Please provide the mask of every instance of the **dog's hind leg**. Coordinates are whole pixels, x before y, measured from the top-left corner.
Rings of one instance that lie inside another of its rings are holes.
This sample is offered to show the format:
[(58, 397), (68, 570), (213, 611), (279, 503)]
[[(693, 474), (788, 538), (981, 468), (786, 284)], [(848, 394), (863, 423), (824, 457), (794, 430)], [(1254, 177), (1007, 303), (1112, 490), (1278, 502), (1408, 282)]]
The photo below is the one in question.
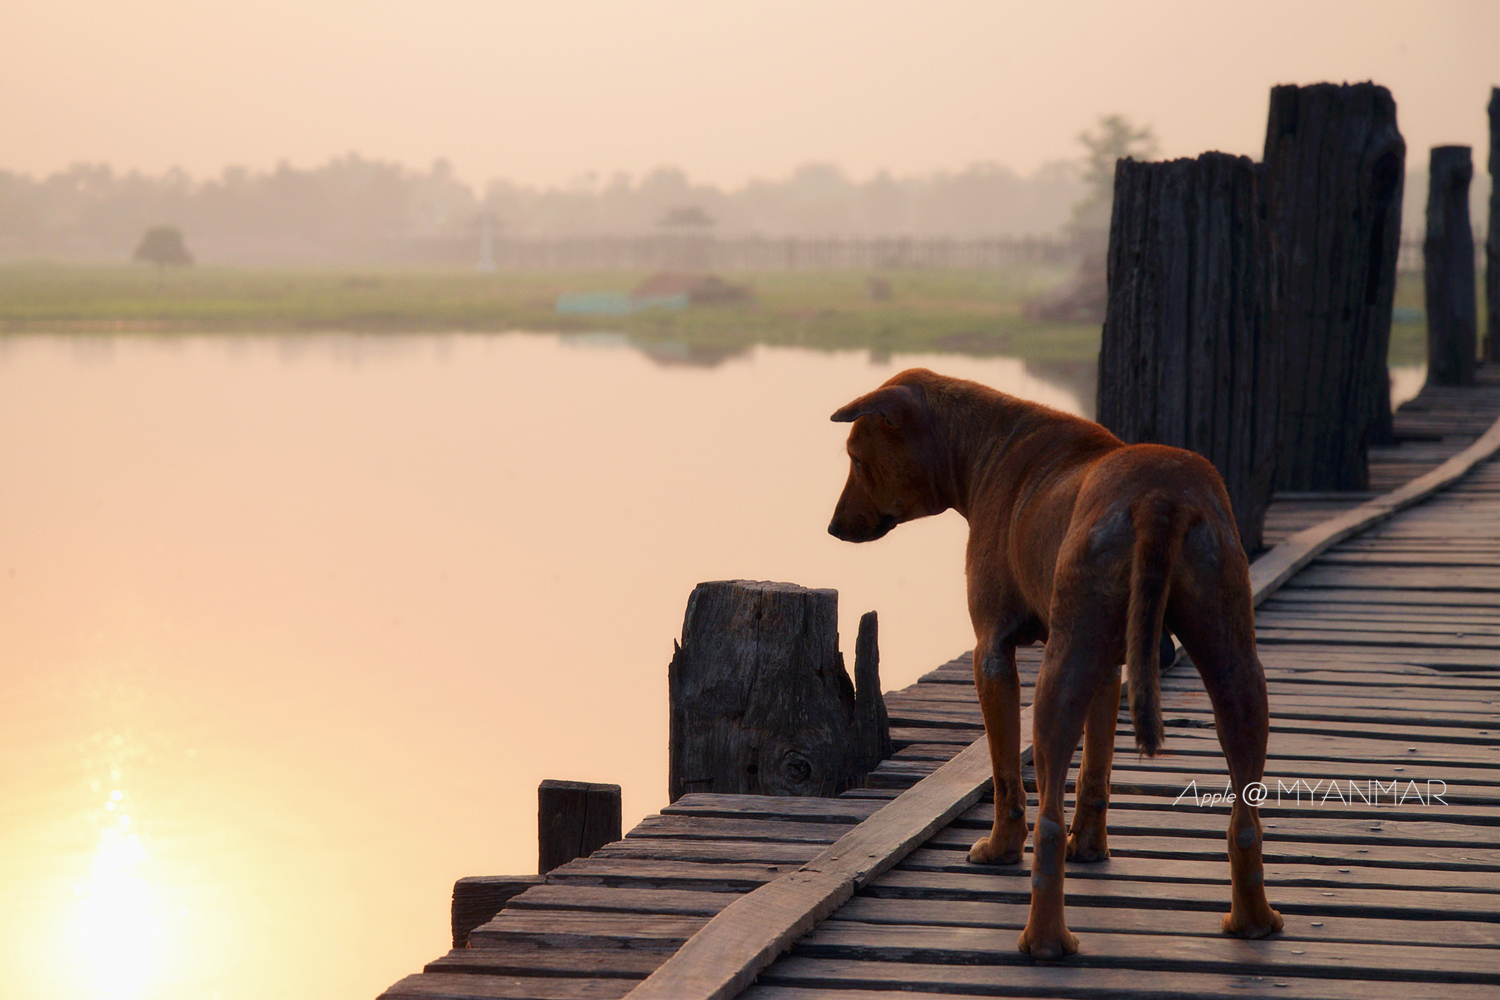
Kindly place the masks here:
[(974, 655), (974, 677), (989, 742), (994, 780), (995, 816), (991, 833), (974, 844), (968, 854), (969, 862), (979, 864), (1012, 864), (1021, 861), (1027, 834), (1026, 796), (1020, 768), (1020, 692), (1014, 645), (984, 637), (977, 643)]
[[(1067, 774), (1097, 692), (1102, 687), (1113, 688), (1118, 705), (1118, 681), (1110, 682), (1111, 667), (1099, 626), (1102, 615), (1092, 615), (1071, 622), (1073, 629), (1053, 627), (1036, 685), (1034, 705), (1034, 759), (1040, 803), (1033, 841), (1032, 893), (1028, 922), (1018, 942), (1019, 949), (1038, 959), (1053, 959), (1077, 952), (1078, 939), (1067, 929), (1064, 912), (1064, 864), (1067, 848), (1063, 824), (1063, 806)], [(1082, 623), (1092, 617), (1093, 627)]]
[(1114, 744), (1120, 705), (1121, 677), (1117, 667), (1112, 676), (1100, 684), (1089, 706), (1084, 729), (1082, 762), (1076, 787), (1076, 804), (1067, 842), (1066, 856), (1069, 860), (1088, 862), (1106, 859), (1109, 855), (1106, 824)]
[(1260, 938), (1283, 928), (1283, 918), (1269, 904), (1265, 893), (1262, 853), (1262, 830), (1257, 808), (1245, 800), (1246, 787), (1263, 780), (1269, 729), (1268, 699), (1263, 670), (1255, 652), (1253, 626), (1248, 593), (1238, 593), (1249, 588), (1231, 587), (1232, 600), (1202, 599), (1180, 619), (1183, 631), (1177, 631), (1202, 678), (1214, 712), (1217, 732), (1227, 761), (1234, 797), (1227, 836), (1231, 876), (1231, 911), (1222, 920), (1223, 932), (1247, 938)]

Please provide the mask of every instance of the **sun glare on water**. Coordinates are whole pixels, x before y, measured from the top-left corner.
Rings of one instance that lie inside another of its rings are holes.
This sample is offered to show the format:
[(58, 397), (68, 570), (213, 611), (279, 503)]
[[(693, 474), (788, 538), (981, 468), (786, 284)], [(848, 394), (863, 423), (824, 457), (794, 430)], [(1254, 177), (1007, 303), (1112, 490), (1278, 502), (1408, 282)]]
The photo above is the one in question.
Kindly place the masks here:
[(109, 1000), (133, 1000), (147, 996), (160, 960), (161, 933), (160, 900), (149, 878), (151, 861), (139, 833), (135, 833), (123, 790), (111, 789), (104, 805), (106, 819), (98, 839), (87, 881), (74, 887), (77, 903), (75, 939), (80, 955), (93, 970), (92, 987), (97, 997)]

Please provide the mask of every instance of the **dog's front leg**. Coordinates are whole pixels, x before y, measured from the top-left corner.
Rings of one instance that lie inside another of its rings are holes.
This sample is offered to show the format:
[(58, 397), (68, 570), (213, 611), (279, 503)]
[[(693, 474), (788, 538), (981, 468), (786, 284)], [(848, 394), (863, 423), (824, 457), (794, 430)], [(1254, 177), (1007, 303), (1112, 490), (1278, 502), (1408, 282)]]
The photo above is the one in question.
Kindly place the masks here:
[(982, 636), (974, 651), (974, 677), (989, 743), (994, 780), (995, 816), (991, 834), (975, 843), (969, 853), (969, 862), (979, 864), (1012, 864), (1021, 861), (1028, 831), (1026, 819), (1026, 797), (1020, 767), (1020, 690), (1013, 645)]

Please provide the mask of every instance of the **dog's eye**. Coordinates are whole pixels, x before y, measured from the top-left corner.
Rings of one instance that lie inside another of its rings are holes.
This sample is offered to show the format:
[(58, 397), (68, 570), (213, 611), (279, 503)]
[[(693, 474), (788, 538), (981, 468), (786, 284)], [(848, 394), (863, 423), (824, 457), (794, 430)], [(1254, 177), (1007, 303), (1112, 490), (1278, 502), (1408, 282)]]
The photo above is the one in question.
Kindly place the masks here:
[(860, 472), (862, 469), (862, 463), (858, 459), (851, 456), (852, 465), (855, 472)]

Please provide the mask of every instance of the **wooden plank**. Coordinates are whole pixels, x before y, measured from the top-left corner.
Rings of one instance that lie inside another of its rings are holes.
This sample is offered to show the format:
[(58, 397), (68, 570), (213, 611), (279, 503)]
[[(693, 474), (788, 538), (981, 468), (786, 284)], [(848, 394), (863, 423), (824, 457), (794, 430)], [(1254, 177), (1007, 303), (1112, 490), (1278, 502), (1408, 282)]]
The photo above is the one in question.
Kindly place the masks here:
[[(1421, 868), (1434, 871), (1500, 873), (1500, 847), (1472, 843), (1463, 847), (1445, 847), (1423, 844), (1356, 846), (1352, 843), (1326, 839), (1320, 842), (1292, 839), (1281, 830), (1275, 838), (1265, 841), (1264, 856), (1267, 863), (1324, 865), (1339, 868), (1354, 865), (1388, 869)], [(1153, 831), (1132, 834), (1112, 823), (1109, 830), (1110, 857), (1223, 861), (1227, 855), (1222, 837), (1212, 836), (1210, 831), (1181, 831), (1164, 824)], [(952, 825), (929, 840), (923, 849), (967, 850), (974, 838), (972, 830)]]
[(555, 949), (598, 948), (631, 949), (655, 951), (674, 950), (708, 921), (708, 917), (672, 917), (619, 912), (555, 911), (518, 910), (504, 912), (472, 933), (470, 949), (494, 949), (502, 946), (524, 944)]
[(798, 822), (837, 823), (857, 824), (879, 808), (871, 803), (844, 798), (825, 798), (751, 795), (724, 795), (708, 793), (692, 793), (663, 808), (662, 814), (777, 819), (788, 819)]
[(745, 840), (695, 840), (666, 837), (642, 837), (623, 840), (595, 851), (594, 857), (616, 860), (671, 860), (708, 863), (748, 863), (795, 866), (807, 862), (822, 845), (814, 843), (781, 843)]
[(519, 977), (502, 975), (451, 973), (424, 973), (406, 977), (380, 995), (380, 1000), (503, 1000), (615, 1000), (627, 994), (634, 980), (606, 978)]
[(546, 885), (533, 888), (510, 902), (508, 910), (517, 912), (523, 910), (622, 912), (634, 914), (659, 914), (712, 917), (736, 898), (734, 893), (669, 889), (651, 889), (624, 887), (605, 887), (570, 885)]
[(423, 971), (428, 974), (441, 973), (476, 974), (524, 977), (557, 977), (643, 979), (666, 959), (662, 950), (633, 950), (619, 947), (600, 949), (575, 944), (564, 948), (527, 946), (517, 947), (474, 947), (455, 950), (427, 964)]
[(670, 888), (691, 888), (704, 891), (747, 892), (794, 871), (797, 865), (753, 864), (722, 864), (666, 861), (636, 862), (591, 858), (577, 860), (552, 871), (548, 876), (549, 884), (563, 884)]
[(1431, 591), (1446, 594), (1454, 591), (1491, 594), (1500, 592), (1500, 583), (1491, 567), (1398, 568), (1394, 567), (1360, 567), (1317, 564), (1299, 572), (1294, 589), (1412, 590)]
[[(1493, 894), (1360, 888), (1333, 888), (1286, 885), (1277, 887), (1271, 902), (1284, 915), (1309, 915), (1313, 920), (1327, 914), (1398, 919), (1460, 919), (1492, 924), (1500, 921)], [(1219, 913), (1228, 907), (1227, 877), (1220, 883), (1083, 878), (1069, 880), (1068, 908), (1110, 906), (1143, 909), (1183, 909)], [(967, 874), (894, 869), (865, 892), (886, 898), (965, 899), (1021, 903), (1030, 901), (1030, 870), (1018, 867)]]
[[(1475, 870), (1460, 872), (1410, 868), (1370, 867), (1354, 863), (1338, 866), (1283, 861), (1273, 864), (1267, 859), (1265, 874), (1267, 888), (1291, 886), (1346, 889), (1392, 889), (1487, 894), (1491, 908), (1500, 908), (1500, 873)], [(1150, 857), (1121, 852), (1118, 856), (1113, 851), (1106, 863), (1067, 864), (1068, 885), (1072, 887), (1079, 880), (1132, 880), (1142, 882), (1202, 883), (1223, 886), (1228, 879), (1228, 861), (1224, 851), (1209, 860)], [(924, 845), (902, 861), (897, 871), (971, 873), (974, 867), (967, 860), (968, 845), (939, 848)], [(1029, 877), (1030, 866), (1023, 865)]]
[[(1419, 921), (1327, 916), (1312, 920), (1305, 917), (1289, 919), (1285, 933), (1291, 938), (1336, 941), (1489, 948), (1500, 946), (1500, 926), (1451, 920)], [(967, 926), (1021, 931), (1026, 922), (1029, 904), (954, 900), (884, 899), (860, 894), (846, 904), (833, 919), (892, 925)], [(1204, 920), (1201, 912), (1078, 907), (1068, 911), (1070, 929), (1081, 933), (1148, 930), (1153, 933), (1219, 938), (1221, 931)]]
[(853, 824), (798, 822), (788, 820), (711, 816), (671, 813), (645, 817), (627, 838), (668, 836), (681, 838), (757, 840), (771, 842), (806, 842), (818, 844), (832, 843), (849, 830)]
[(1407, 607), (1467, 609), (1472, 608), (1500, 608), (1500, 598), (1489, 592), (1457, 592), (1439, 593), (1406, 589), (1373, 590), (1348, 588), (1336, 588), (1300, 589), (1294, 585), (1285, 587), (1276, 592), (1276, 600), (1285, 604), (1351, 604), (1369, 607), (1388, 605)]
[[(1405, 982), (1396, 991), (1385, 985), (1385, 978), (1337, 980), (1286, 976), (1271, 967), (1252, 975), (1182, 973), (1168, 977), (1155, 970), (1122, 969), (1077, 963), (1075, 955), (1065, 963), (1017, 964), (999, 968), (992, 965), (970, 965), (837, 961), (792, 957), (767, 971), (760, 984), (745, 994), (745, 1000), (865, 1000), (899, 991), (902, 998), (930, 995), (1074, 996), (1113, 1000), (1201, 1000), (1205, 997), (1247, 997), (1280, 1000), (1371, 1000), (1393, 996), (1405, 1000), (1494, 1000), (1493, 985)], [(827, 992), (806, 992), (807, 987), (825, 987)], [(1079, 954), (1087, 954), (1089, 946), (1085, 941)], [(803, 987), (794, 992), (780, 987)], [(1251, 949), (1261, 942), (1248, 942)]]
[[(1488, 949), (1311, 941), (1284, 934), (1247, 944), (1230, 938), (1183, 937), (1151, 933), (1101, 932), (1089, 938), (1089, 945), (1067, 961), (1069, 966), (1213, 973), (1298, 975), (1316, 978), (1353, 978), (1446, 983), (1500, 984), (1500, 974)], [(838, 960), (1034, 967), (1033, 959), (1018, 952), (1013, 937), (985, 928), (863, 925), (845, 921), (828, 921), (795, 947), (797, 956)]]

